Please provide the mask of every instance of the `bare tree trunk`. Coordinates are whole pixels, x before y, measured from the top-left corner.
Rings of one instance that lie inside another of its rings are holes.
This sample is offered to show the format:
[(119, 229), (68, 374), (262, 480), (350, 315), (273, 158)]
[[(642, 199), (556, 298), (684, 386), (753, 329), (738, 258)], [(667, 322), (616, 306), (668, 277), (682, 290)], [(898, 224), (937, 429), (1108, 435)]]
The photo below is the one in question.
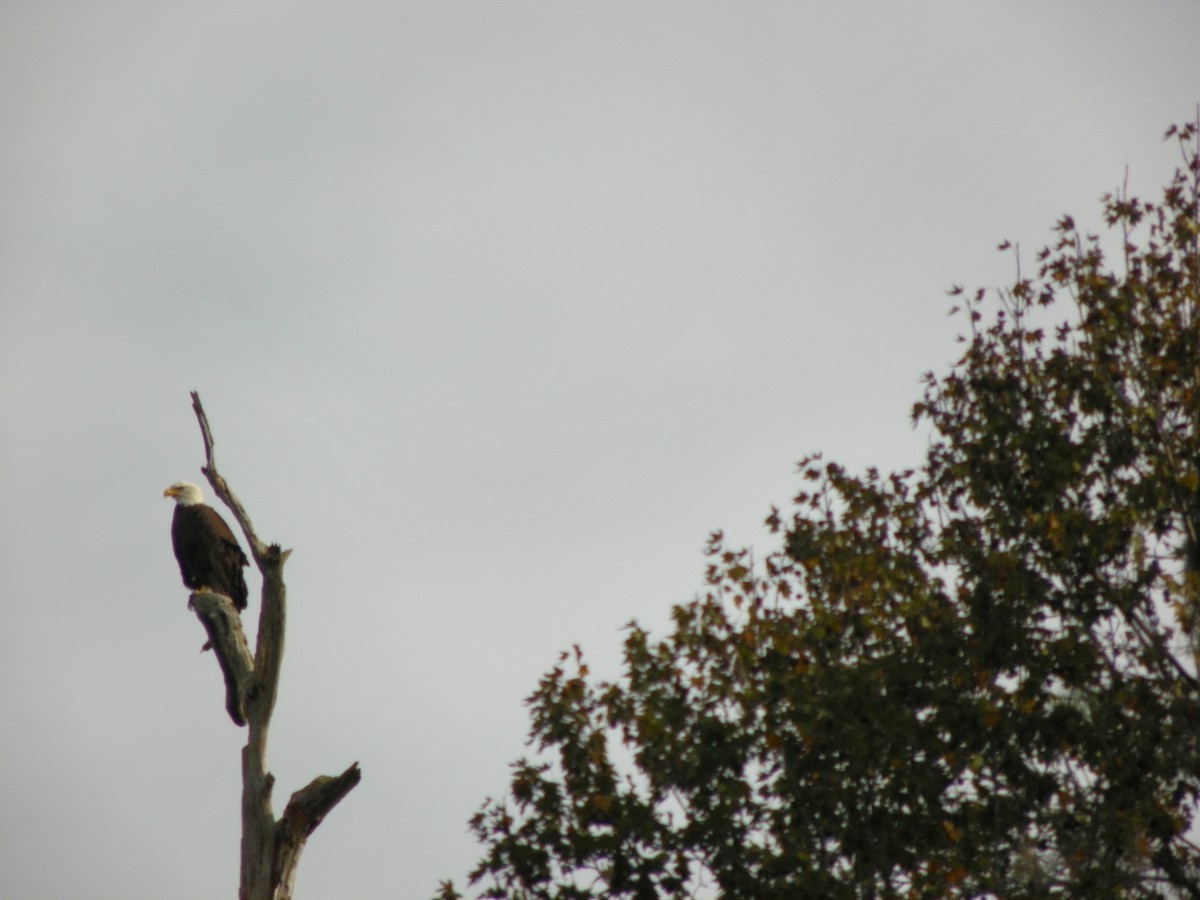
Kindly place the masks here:
[(273, 776), (266, 769), (267, 735), (276, 697), (284, 644), (286, 616), (286, 588), (282, 569), (291, 551), (260, 542), (245, 510), (216, 469), (211, 432), (197, 392), (190, 393), (204, 441), (207, 464), (202, 470), (217, 495), (234, 514), (250, 547), (252, 557), (263, 577), (262, 604), (255, 654), (251, 658), (240, 618), (228, 597), (205, 592), (192, 593), (191, 605), (206, 629), (226, 683), (226, 708), (236, 725), (248, 725), (248, 740), (242, 752), (242, 831), (239, 900), (291, 900), (296, 868), (306, 840), (329, 812), (359, 781), (362, 773), (355, 762), (339, 776), (320, 776), (292, 795), (281, 818), (275, 819), (272, 807)]

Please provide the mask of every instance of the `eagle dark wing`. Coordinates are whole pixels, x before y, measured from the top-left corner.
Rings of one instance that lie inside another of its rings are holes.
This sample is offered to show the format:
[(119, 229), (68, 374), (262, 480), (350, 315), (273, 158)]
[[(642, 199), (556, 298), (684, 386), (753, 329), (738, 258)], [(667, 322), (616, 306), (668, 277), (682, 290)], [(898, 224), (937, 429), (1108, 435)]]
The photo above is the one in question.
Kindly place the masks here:
[(247, 607), (248, 592), (242, 570), (248, 564), (248, 560), (226, 522), (215, 510), (204, 504), (177, 505), (172, 524), (172, 539), (183, 582), (188, 587), (194, 590), (204, 588), (229, 597), (239, 611)]

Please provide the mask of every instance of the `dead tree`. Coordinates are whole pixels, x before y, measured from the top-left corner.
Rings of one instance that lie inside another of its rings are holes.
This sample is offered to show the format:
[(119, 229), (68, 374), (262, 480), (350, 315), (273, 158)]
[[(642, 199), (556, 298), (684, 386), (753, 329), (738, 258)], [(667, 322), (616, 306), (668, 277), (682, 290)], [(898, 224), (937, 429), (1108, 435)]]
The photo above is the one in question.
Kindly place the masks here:
[(361, 772), (356, 761), (339, 776), (320, 776), (292, 795), (281, 817), (275, 818), (272, 806), (273, 775), (266, 770), (266, 750), (269, 725), (276, 698), (284, 645), (287, 594), (282, 569), (291, 551), (260, 542), (243, 507), (215, 466), (212, 434), (197, 392), (190, 393), (202, 434), (207, 464), (201, 470), (217, 495), (233, 513), (249, 545), (251, 555), (263, 578), (260, 618), (255, 653), (251, 656), (240, 618), (230, 599), (216, 593), (198, 592), (191, 594), (191, 605), (206, 630), (226, 684), (226, 708), (234, 724), (248, 726), (248, 740), (242, 752), (242, 829), (239, 900), (291, 900), (299, 856), (308, 838), (332, 808), (360, 782)]

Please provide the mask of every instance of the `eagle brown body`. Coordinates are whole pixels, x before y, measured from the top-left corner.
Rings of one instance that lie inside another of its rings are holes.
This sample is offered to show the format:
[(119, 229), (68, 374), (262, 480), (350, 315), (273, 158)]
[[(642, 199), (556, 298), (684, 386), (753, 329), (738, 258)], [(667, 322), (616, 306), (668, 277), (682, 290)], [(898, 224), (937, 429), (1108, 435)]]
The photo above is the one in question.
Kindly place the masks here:
[(194, 591), (204, 590), (228, 596), (239, 612), (247, 607), (248, 593), (242, 569), (248, 565), (248, 560), (227, 523), (216, 511), (202, 502), (202, 491), (195, 485), (179, 481), (165, 490), (163, 495), (173, 497), (176, 502), (171, 531), (174, 550), (184, 585)]

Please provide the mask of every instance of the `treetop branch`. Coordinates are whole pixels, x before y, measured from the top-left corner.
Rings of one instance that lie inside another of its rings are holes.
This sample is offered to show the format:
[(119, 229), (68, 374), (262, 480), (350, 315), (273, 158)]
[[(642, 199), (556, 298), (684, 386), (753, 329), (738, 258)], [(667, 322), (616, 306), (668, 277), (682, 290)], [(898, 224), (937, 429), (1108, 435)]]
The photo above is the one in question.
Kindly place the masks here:
[(278, 547), (268, 548), (257, 536), (246, 510), (219, 473), (215, 464), (214, 438), (198, 393), (191, 390), (192, 405), (197, 417), (205, 446), (206, 464), (202, 471), (217, 495), (231, 511), (237, 520), (250, 546), (252, 554), (261, 572), (266, 564), (281, 566), (286, 559), (288, 553), (281, 553)]

